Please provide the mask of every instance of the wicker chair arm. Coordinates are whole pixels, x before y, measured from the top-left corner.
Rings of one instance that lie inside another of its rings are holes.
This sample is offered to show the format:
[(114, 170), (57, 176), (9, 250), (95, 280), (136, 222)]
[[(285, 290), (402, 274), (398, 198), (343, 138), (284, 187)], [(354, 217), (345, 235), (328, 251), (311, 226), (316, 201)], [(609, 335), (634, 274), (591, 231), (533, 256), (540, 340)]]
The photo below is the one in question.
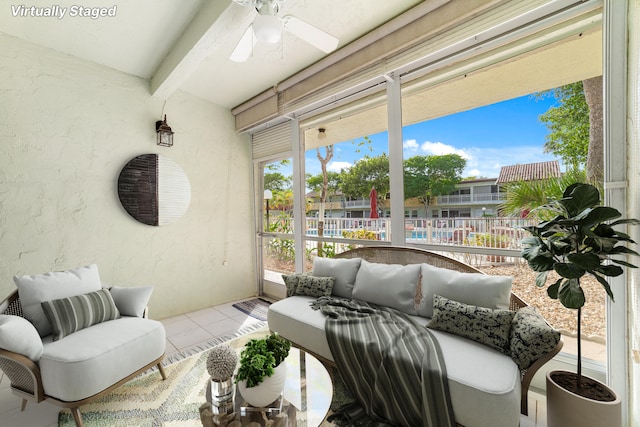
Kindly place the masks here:
[(524, 415), (528, 415), (528, 400), (527, 393), (532, 380), (537, 371), (560, 352), (563, 346), (563, 342), (561, 338), (556, 346), (549, 352), (537, 359), (523, 374), (521, 382), (521, 413)]
[(0, 314), (4, 314), (7, 309), (11, 306), (19, 303), (18, 298), (19, 300), (19, 295), (17, 289), (16, 289), (4, 299), (5, 300), (0, 301)]
[(3, 349), (0, 349), (0, 368), (10, 380), (12, 390), (23, 398), (27, 399), (34, 400), (38, 403), (44, 400), (44, 394), (41, 377), (40, 370), (37, 364), (28, 358), (20, 354)]
[(518, 296), (511, 292), (510, 297), (509, 309), (513, 311), (516, 311), (520, 309), (528, 306), (528, 304)]

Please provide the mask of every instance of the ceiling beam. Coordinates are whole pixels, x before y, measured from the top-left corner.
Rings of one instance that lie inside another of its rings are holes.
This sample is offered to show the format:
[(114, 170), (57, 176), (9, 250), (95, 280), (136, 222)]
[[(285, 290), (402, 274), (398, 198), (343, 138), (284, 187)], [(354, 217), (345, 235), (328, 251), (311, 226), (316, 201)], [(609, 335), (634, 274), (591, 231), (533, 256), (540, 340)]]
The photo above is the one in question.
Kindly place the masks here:
[(199, 64), (207, 58), (213, 50), (220, 47), (228, 37), (235, 36), (239, 29), (244, 31), (254, 18), (251, 8), (241, 6), (230, 0), (217, 0), (215, 1), (205, 1), (194, 17), (190, 24), (176, 42), (155, 71), (150, 80), (150, 93), (155, 97), (166, 99), (195, 71)]

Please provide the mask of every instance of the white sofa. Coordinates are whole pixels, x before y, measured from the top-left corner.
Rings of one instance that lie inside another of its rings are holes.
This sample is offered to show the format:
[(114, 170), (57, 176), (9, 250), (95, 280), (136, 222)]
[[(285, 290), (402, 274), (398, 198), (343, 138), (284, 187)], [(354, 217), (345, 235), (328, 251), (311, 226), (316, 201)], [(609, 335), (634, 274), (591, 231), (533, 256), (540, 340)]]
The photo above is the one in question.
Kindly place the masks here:
[[(506, 310), (515, 311), (527, 305), (511, 293), (511, 278), (485, 275), (474, 268), (453, 259), (418, 249), (391, 247), (365, 247), (343, 253), (332, 259), (315, 258), (312, 276), (335, 278), (331, 295), (365, 300), (370, 303), (387, 305), (409, 313), (422, 325), (429, 325), (433, 311), (433, 293), (467, 305), (486, 307), (493, 313)], [(468, 332), (463, 328), (459, 331), (453, 320), (453, 333), (440, 330), (431, 330), (441, 348), (446, 367), (451, 399), (456, 422), (465, 427), (514, 427), (519, 425), (520, 413), (527, 414), (527, 389), (536, 370), (560, 351), (562, 344), (559, 334), (542, 321), (534, 319), (530, 329), (528, 316), (536, 313), (532, 308), (526, 308), (518, 317), (520, 325), (516, 327), (508, 326), (507, 347), (501, 351), (463, 336)], [(288, 297), (271, 305), (268, 314), (268, 322), (270, 329), (289, 339), (295, 344), (332, 363), (333, 359), (325, 333), (325, 315), (309, 306), (316, 296), (297, 295), (294, 284), (299, 275), (292, 275), (285, 278), (288, 283)], [(401, 266), (419, 263), (419, 269), (401, 270)], [(538, 333), (545, 335), (545, 344), (536, 343)], [(524, 350), (522, 354), (509, 354), (510, 345), (517, 351)], [(384, 264), (389, 264), (390, 273), (386, 275)], [(415, 271), (420, 271), (414, 280), (411, 275)], [(439, 320), (442, 313), (437, 307)], [(520, 339), (533, 341), (523, 343)]]
[(68, 271), (26, 276), (16, 276), (14, 280), (18, 288), (10, 297), (0, 303), (0, 367), (11, 382), (11, 391), (23, 398), (22, 411), (29, 400), (39, 402), (47, 400), (64, 408), (70, 408), (78, 427), (84, 425), (78, 407), (106, 394), (156, 364), (164, 380), (165, 376), (161, 363), (167, 345), (163, 324), (145, 317), (146, 305), (151, 294), (152, 287), (103, 289), (95, 264)]

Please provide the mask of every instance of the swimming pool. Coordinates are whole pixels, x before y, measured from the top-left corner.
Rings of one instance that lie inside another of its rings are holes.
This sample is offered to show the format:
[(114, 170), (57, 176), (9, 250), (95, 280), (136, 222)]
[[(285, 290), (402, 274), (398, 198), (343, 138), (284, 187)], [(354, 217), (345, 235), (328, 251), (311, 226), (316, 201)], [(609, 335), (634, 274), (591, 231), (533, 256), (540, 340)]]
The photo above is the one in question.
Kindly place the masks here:
[[(343, 237), (342, 231), (351, 232), (362, 230), (370, 231), (378, 234), (379, 240), (386, 241), (386, 230), (374, 231), (376, 230), (357, 229), (349, 230), (325, 229), (323, 233), (323, 237), (336, 237), (340, 238)], [(409, 239), (418, 240), (429, 240), (428, 230), (424, 229), (415, 229), (411, 230), (405, 230), (405, 237)], [(450, 240), (453, 236), (454, 230), (438, 229), (431, 232), (431, 240)], [(317, 229), (308, 229), (306, 235), (309, 236), (317, 236), (318, 234)], [(470, 233), (468, 235), (470, 236), (474, 233)]]

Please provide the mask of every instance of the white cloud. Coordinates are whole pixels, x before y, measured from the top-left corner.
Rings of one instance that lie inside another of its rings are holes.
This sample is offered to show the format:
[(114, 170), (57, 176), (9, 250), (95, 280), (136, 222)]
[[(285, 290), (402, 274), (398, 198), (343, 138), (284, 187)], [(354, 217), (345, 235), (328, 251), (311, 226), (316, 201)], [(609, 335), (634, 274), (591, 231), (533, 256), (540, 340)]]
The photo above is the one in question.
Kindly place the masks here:
[[(502, 166), (519, 164), (540, 162), (554, 160), (554, 156), (544, 153), (541, 146), (516, 146), (494, 147), (490, 148), (484, 147), (469, 147), (459, 148), (440, 142), (436, 142), (426, 141), (418, 146), (416, 140), (406, 140), (403, 144), (404, 151), (410, 155), (414, 154), (433, 155), (458, 154), (466, 160), (466, 167), (462, 174), (463, 178), (471, 176), (490, 178), (497, 178), (500, 172)], [(561, 169), (565, 169), (564, 168), (561, 162)]]
[(436, 155), (457, 154), (466, 159), (470, 159), (471, 155), (464, 150), (458, 149), (450, 145), (445, 144), (441, 142), (437, 142), (425, 141), (420, 147), (421, 151), (425, 152), (425, 154), (432, 155)]
[(414, 139), (410, 140), (407, 140), (403, 142), (403, 148), (408, 151), (412, 152), (416, 152), (417, 151), (419, 146), (418, 145), (417, 141)]
[(327, 166), (327, 170), (335, 172), (339, 172), (344, 169), (349, 169), (352, 165), (352, 163), (348, 162), (330, 162)]
[(500, 172), (501, 166), (549, 161), (555, 159), (552, 155), (544, 153), (540, 146), (519, 146), (510, 148), (509, 147), (497, 148), (481, 148), (477, 147), (467, 148), (464, 151), (471, 156), (462, 175), (465, 176), (474, 176), (490, 178), (497, 178)]

